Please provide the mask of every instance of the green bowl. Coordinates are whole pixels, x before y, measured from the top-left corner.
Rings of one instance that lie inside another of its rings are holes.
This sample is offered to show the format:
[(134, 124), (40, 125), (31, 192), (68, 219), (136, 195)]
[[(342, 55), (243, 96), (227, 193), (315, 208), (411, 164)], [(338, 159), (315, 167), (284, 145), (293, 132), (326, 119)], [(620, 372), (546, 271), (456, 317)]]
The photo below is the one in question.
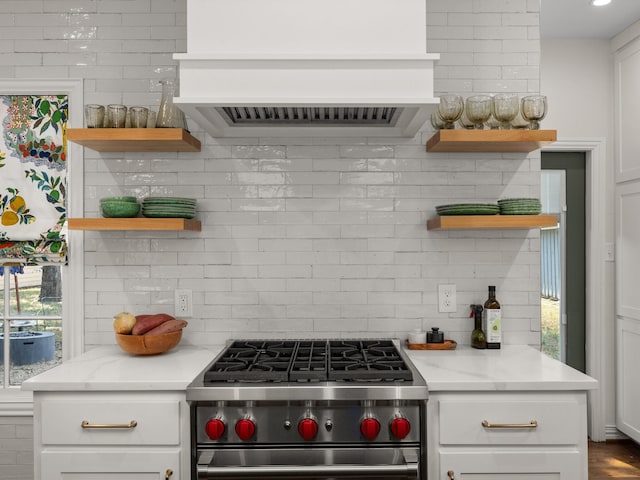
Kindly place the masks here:
[(105, 202), (101, 202), (101, 208), (103, 217), (112, 218), (129, 218), (137, 216), (141, 208), (140, 204), (136, 203), (121, 201), (107, 201)]
[(113, 197), (105, 197), (101, 199), (100, 198), (100, 203), (107, 202), (113, 202), (111, 201), (120, 202), (137, 203), (137, 201), (136, 197), (132, 196), (115, 196)]

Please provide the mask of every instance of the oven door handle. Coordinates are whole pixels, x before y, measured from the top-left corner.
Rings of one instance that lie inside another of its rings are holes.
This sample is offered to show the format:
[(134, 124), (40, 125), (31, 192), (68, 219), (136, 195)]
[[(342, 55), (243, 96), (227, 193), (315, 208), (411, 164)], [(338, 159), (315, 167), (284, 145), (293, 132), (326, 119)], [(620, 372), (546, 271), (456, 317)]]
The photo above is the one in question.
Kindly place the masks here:
[(328, 477), (339, 478), (358, 478), (362, 479), (374, 477), (379, 478), (418, 479), (418, 464), (409, 463), (394, 465), (351, 465), (347, 464), (339, 465), (276, 465), (254, 466), (234, 466), (214, 467), (207, 465), (198, 465), (197, 470), (199, 479), (215, 478), (217, 480), (254, 480), (258, 478), (324, 478)]

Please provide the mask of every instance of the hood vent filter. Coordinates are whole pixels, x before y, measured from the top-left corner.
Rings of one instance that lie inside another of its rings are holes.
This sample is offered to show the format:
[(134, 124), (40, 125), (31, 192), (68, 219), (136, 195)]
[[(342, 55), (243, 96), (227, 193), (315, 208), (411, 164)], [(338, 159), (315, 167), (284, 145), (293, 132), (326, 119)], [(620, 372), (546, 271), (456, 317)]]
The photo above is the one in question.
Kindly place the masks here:
[(219, 112), (224, 114), (228, 122), (236, 125), (245, 124), (280, 125), (293, 124), (297, 125), (304, 124), (327, 125), (336, 126), (354, 123), (372, 125), (393, 125), (396, 119), (397, 108), (393, 107), (273, 107), (245, 106), (243, 107), (228, 107), (218, 108)]

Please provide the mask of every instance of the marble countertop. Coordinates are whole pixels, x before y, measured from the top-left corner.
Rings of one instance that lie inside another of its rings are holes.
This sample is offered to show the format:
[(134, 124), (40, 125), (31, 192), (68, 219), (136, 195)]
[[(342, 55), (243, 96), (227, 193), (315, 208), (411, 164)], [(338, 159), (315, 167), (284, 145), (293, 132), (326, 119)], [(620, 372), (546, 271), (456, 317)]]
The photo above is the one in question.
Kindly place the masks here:
[(589, 390), (598, 388), (598, 381), (554, 359), (529, 346), (504, 346), (498, 350), (477, 350), (470, 347), (460, 345), (454, 350), (404, 350), (425, 379), (431, 392), (444, 391), (512, 391), (535, 390)]
[[(597, 381), (572, 368), (550, 358), (533, 348), (526, 346), (504, 346), (499, 350), (477, 350), (460, 345), (454, 350), (404, 350), (425, 379), (431, 392), (446, 391), (512, 391), (535, 390), (588, 390), (597, 388)], [(42, 391), (62, 391), (183, 390), (215, 357), (222, 349), (223, 345), (212, 346), (207, 349), (185, 345), (161, 355), (147, 356), (131, 356), (114, 345), (96, 348), (26, 381), (22, 385), (23, 390)]]
[(22, 389), (36, 391), (87, 391), (184, 390), (187, 386), (215, 357), (222, 348), (222, 345), (206, 349), (188, 346), (179, 346), (172, 350), (161, 355), (145, 356), (132, 356), (114, 345), (95, 348), (56, 367), (23, 382)]

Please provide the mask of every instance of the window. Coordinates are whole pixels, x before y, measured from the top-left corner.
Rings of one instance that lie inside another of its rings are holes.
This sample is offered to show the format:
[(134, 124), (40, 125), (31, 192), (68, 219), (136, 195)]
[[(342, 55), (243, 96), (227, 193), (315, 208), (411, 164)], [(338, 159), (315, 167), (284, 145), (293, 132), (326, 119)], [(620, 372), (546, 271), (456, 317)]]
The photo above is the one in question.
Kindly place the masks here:
[(5, 388), (20, 386), (23, 381), (61, 363), (63, 335), (62, 322), (62, 294), (61, 265), (27, 266), (15, 265), (1, 267), (2, 281), (2, 310), (0, 314), (0, 321), (2, 325), (0, 349), (0, 362), (2, 366), (0, 373), (0, 387)]
[[(4, 217), (0, 223), (0, 348), (0, 415), (31, 412), (31, 392), (20, 389), (23, 381), (81, 353), (83, 349), (83, 301), (84, 283), (83, 252), (84, 248), (82, 232), (66, 231), (66, 218), (83, 215), (83, 161), (82, 146), (66, 142), (65, 128), (81, 127), (83, 122), (83, 85), (80, 79), (0, 79), (0, 98), (5, 97), (0, 109), (5, 116), (11, 107), (11, 123), (3, 123), (4, 132), (0, 144), (0, 178), (4, 183), (0, 203)], [(34, 237), (42, 241), (29, 241), (29, 237), (14, 238), (16, 225), (33, 226), (43, 217), (42, 211), (35, 208), (33, 196), (27, 196), (27, 187), (20, 181), (21, 177), (37, 183), (38, 189), (46, 194), (47, 204), (63, 214), (56, 222), (66, 237), (66, 263), (51, 261), (56, 253), (60, 253), (58, 239), (46, 234)], [(65, 163), (67, 187), (66, 212), (62, 208), (61, 181), (56, 180), (59, 174), (43, 176), (41, 167), (49, 161)], [(25, 103), (6, 103), (7, 96), (32, 96), (36, 110), (27, 116), (19, 116)], [(60, 122), (64, 98), (69, 102), (66, 106), (66, 127), (56, 130), (55, 146), (50, 141), (52, 124)], [(24, 130), (24, 123), (29, 120), (33, 134)], [(60, 152), (60, 144), (65, 145), (64, 157)]]

